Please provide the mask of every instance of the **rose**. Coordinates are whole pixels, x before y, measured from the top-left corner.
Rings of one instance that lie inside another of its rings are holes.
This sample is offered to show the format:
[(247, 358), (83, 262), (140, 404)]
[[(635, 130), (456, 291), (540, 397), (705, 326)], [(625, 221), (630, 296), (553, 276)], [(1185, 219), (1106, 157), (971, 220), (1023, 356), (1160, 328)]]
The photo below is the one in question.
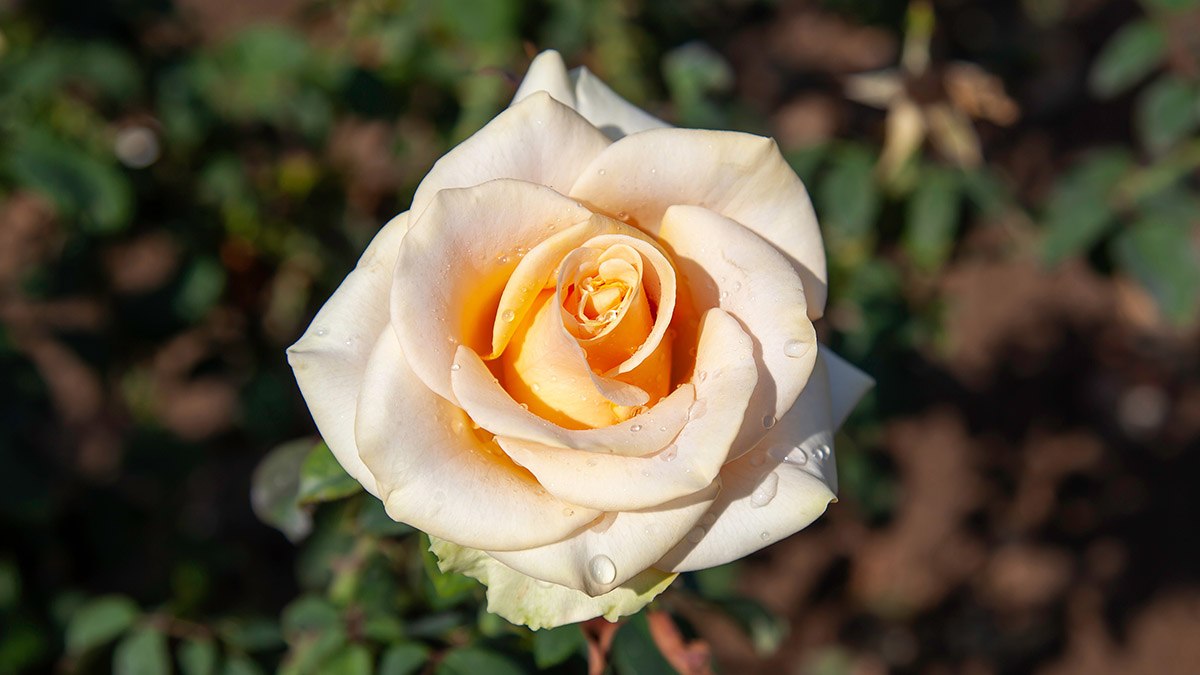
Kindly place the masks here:
[(825, 300), (825, 263), (820, 232), (804, 187), (769, 139), (741, 133), (670, 128), (617, 96), (585, 68), (568, 73), (556, 51), (537, 56), (510, 107), (436, 163), (415, 192), (411, 209), (388, 222), (288, 356), (302, 392), (325, 440), (345, 470), (384, 502), (389, 515), (429, 533), (442, 569), (468, 574), (487, 584), (488, 610), (533, 628), (636, 612), (666, 587), (678, 572), (725, 564), (809, 525), (836, 497), (831, 435), (871, 381), (816, 342), (811, 321), (821, 315)]

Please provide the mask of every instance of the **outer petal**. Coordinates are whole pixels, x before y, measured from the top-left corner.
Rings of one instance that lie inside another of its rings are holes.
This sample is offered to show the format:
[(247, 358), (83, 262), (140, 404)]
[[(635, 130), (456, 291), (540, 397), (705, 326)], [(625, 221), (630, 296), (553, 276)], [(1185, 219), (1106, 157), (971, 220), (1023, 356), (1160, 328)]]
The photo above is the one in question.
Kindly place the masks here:
[(820, 345), (820, 353), (828, 369), (831, 393), (831, 404), (833, 423), (835, 429), (841, 426), (859, 401), (874, 385), (874, 379), (826, 347)]
[(354, 436), (355, 410), (368, 358), (377, 337), (387, 326), (392, 273), (408, 224), (408, 211), (395, 217), (382, 228), (363, 254), (356, 266), (318, 313), (303, 336), (287, 350), (288, 360), (293, 369), (300, 389), (322, 436), (343, 468), (373, 494), (379, 494), (374, 478), (359, 458)]
[(355, 431), (362, 460), (375, 476), (381, 499), (392, 517), (431, 534), (468, 545), (500, 550), (536, 546), (563, 538), (600, 514), (562, 502), (549, 494), (528, 472), (513, 464), (490, 440), (476, 434), (467, 415), (430, 391), (412, 371), (392, 331), (384, 329), (369, 359), (359, 401)]
[(613, 140), (642, 131), (659, 128), (668, 128), (672, 126), (647, 113), (618, 95), (606, 84), (585, 67), (580, 67), (570, 71), (570, 76), (575, 86), (575, 107), (585, 118)]
[(706, 518), (711, 522), (702, 532), (683, 541), (655, 565), (673, 571), (698, 570), (730, 562), (786, 537), (807, 526), (823, 513), (829, 503), (835, 499), (837, 479), (832, 450), (833, 435), (828, 374), (823, 359), (818, 358), (812, 377), (793, 408), (767, 435), (754, 451), (726, 465), (721, 472), (722, 490)]
[(511, 568), (535, 578), (583, 591), (592, 596), (602, 595), (623, 584), (652, 565), (696, 527), (717, 496), (719, 483), (715, 482), (703, 490), (649, 510), (608, 513), (592, 525), (561, 541), (535, 548), (508, 552), (488, 552), (492, 557)]
[(421, 355), (409, 365), (433, 392), (455, 402), (450, 385), (450, 369), (458, 343), (465, 344), (484, 354), (491, 352), (492, 322), (499, 297), (523, 254), (546, 238), (552, 226), (566, 227), (590, 218), (592, 214), (553, 190), (533, 183), (502, 179), (463, 189), (442, 190), (409, 230), (396, 265), (391, 294), (391, 323), (406, 353)]
[(746, 419), (730, 456), (737, 457), (754, 446), (767, 430), (792, 407), (812, 372), (817, 353), (815, 329), (806, 314), (805, 294), (800, 277), (785, 258), (772, 246), (747, 228), (707, 209), (693, 206), (672, 206), (664, 213), (659, 240), (673, 250), (675, 259), (697, 310), (719, 307), (737, 319), (755, 342), (755, 358), (759, 371), (758, 383), (746, 414)]
[(677, 575), (664, 573), (652, 568), (645, 570), (618, 588), (598, 597), (591, 597), (583, 592), (531, 578), (507, 567), (481, 551), (465, 548), (431, 537), (431, 550), (439, 559), (439, 567), (445, 572), (465, 574), (482, 582), (487, 588), (488, 611), (497, 614), (515, 624), (525, 625), (534, 630), (583, 621), (601, 616), (611, 622), (640, 610), (670, 585)]
[(577, 110), (573, 80), (567, 71), (561, 55), (556, 50), (545, 50), (536, 56), (530, 64), (510, 106), (522, 101), (537, 91), (545, 91), (552, 97), (567, 106)]
[(479, 131), (438, 160), (417, 188), (410, 209), (415, 218), (420, 216), (439, 190), (477, 185), (498, 178), (518, 179), (540, 184), (565, 193), (589, 161), (609, 144), (609, 140), (578, 113), (542, 92), (536, 92), (502, 112)]
[[(714, 480), (727, 460), (730, 447), (736, 437), (757, 379), (751, 341), (734, 319), (720, 309), (712, 309), (704, 316), (697, 353), (697, 368), (706, 371), (707, 377), (693, 380), (697, 397), (690, 410), (690, 419), (672, 442), (654, 455), (637, 457), (612, 455), (558, 448), (502, 437), (496, 439), (511, 458), (531, 471), (550, 492), (571, 503), (608, 511), (629, 511), (650, 508), (702, 490)], [(648, 414), (669, 401), (669, 397)]]
[(779, 249), (800, 274), (806, 294), (809, 317), (815, 319), (822, 315), (826, 297), (826, 266), (822, 238), (805, 187), (786, 162), (772, 139), (742, 133), (683, 129), (656, 129), (622, 138), (600, 153), (584, 171), (568, 193), (594, 210), (609, 213), (657, 236), (664, 213), (672, 205), (700, 205), (746, 226)]

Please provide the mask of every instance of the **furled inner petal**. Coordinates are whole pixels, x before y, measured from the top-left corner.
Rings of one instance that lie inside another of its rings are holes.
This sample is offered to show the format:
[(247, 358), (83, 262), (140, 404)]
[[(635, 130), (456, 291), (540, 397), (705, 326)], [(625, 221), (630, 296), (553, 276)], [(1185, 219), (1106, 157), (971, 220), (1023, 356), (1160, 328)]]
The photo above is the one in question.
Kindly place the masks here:
[(440, 538), (447, 538), (466, 546), (503, 550), (527, 548), (557, 541), (596, 517), (599, 513), (555, 499), (525, 470), (514, 464), (496, 445), (490, 434), (478, 430), (463, 412), (428, 389), (409, 367), (410, 362), (392, 331), (384, 330), (378, 339), (365, 370), (355, 424), (355, 436), (362, 461), (374, 476), (382, 499), (390, 516)]
[[(664, 213), (672, 205), (700, 205), (744, 225), (777, 248), (793, 265), (803, 281), (809, 316), (814, 319), (823, 314), (826, 291), (826, 264), (822, 238), (807, 192), (771, 139), (743, 133), (686, 129), (652, 129), (620, 138), (601, 152), (582, 173), (568, 194), (595, 211), (612, 214), (656, 236)], [(693, 233), (696, 242), (704, 239)]]
[[(695, 401), (689, 406), (687, 424), (654, 454), (638, 456), (582, 452), (559, 443), (557, 448), (539, 441), (530, 434), (497, 434), (497, 443), (519, 464), (530, 470), (551, 493), (572, 503), (606, 511), (623, 511), (649, 508), (698, 491), (716, 479), (741, 426), (758, 377), (751, 340), (735, 319), (720, 309), (710, 309), (701, 320), (696, 360), (698, 375), (646, 414), (653, 415), (683, 390), (695, 387)], [(592, 433), (624, 427), (631, 432), (628, 422), (614, 427), (575, 433)], [(636, 436), (654, 427), (644, 424), (642, 431), (628, 434)], [(640, 415), (629, 422), (640, 421)]]
[(538, 579), (584, 591), (593, 597), (608, 592), (652, 565), (699, 524), (718, 494), (721, 485), (715, 482), (706, 488), (648, 510), (606, 513), (588, 526), (558, 542), (520, 551), (489, 552), (495, 559), (520, 572)]
[(812, 376), (793, 408), (768, 433), (753, 451), (726, 465), (721, 472), (722, 490), (705, 518), (704, 528), (682, 541), (655, 566), (665, 570), (682, 571), (702, 569), (727, 563), (786, 537), (807, 526), (823, 513), (835, 497), (837, 486), (836, 468), (832, 450), (834, 425), (831, 412), (830, 383), (824, 358), (818, 357)]
[(759, 370), (759, 382), (747, 411), (747, 424), (743, 425), (732, 450), (731, 458), (739, 456), (753, 446), (793, 405), (807, 381), (816, 359), (816, 334), (806, 311), (805, 294), (800, 276), (773, 246), (740, 224), (704, 208), (693, 206), (673, 206), (663, 216), (660, 232), (661, 241), (670, 247), (693, 304), (698, 311), (718, 306), (738, 320), (755, 342), (754, 357)]
[(459, 343), (485, 354), (491, 351), (496, 309), (506, 285), (524, 254), (546, 239), (551, 225), (569, 226), (588, 220), (593, 214), (549, 188), (524, 181), (500, 179), (469, 188), (440, 191), (406, 235), (396, 264), (391, 289), (391, 325), (406, 352), (421, 355), (410, 364), (415, 373), (437, 394), (453, 402), (455, 397), (450, 385), (450, 369)]
[[(461, 407), (476, 424), (499, 437), (522, 439), (552, 447), (577, 449), (589, 453), (640, 456), (648, 455), (664, 447), (675, 437), (688, 421), (688, 411), (694, 400), (695, 389), (689, 384), (683, 385), (643, 413), (620, 423), (604, 427), (576, 430), (566, 428), (537, 415), (519, 405), (492, 374), (483, 361), (473, 350), (463, 346), (458, 349), (451, 375), (454, 392)], [(576, 387), (583, 381), (577, 377)]]

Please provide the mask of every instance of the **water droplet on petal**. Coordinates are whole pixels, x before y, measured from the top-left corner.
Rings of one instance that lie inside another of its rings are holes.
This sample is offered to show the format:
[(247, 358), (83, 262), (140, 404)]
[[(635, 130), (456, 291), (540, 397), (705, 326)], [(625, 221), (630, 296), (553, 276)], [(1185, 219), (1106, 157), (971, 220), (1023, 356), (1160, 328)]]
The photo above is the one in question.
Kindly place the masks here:
[(524, 410), (528, 411), (529, 409), (529, 405), (526, 403), (523, 402), (519, 404)]
[(772, 415), (768, 414), (763, 417), (762, 420), (763, 427), (766, 429), (771, 429), (776, 423), (776, 418)]
[(673, 461), (677, 457), (678, 451), (676, 444), (670, 444), (664, 449), (660, 455), (660, 459), (665, 462)]
[(319, 327), (314, 330), (314, 334), (319, 337), (324, 336), (328, 333), (328, 328), (324, 327)]
[(770, 535), (768, 532), (764, 531), (760, 533), (760, 539), (765, 541), (770, 539)]
[(461, 366), (458, 364), (453, 364), (450, 368), (451, 371), (454, 372), (461, 370)]
[(720, 299), (723, 300), (727, 300), (729, 296), (730, 295), (728, 291), (721, 291), (720, 295)]
[(642, 425), (632, 425), (630, 429), (631, 432), (637, 432), (641, 430), (642, 429)]
[(755, 508), (760, 508), (765, 506), (771, 502), (776, 495), (778, 487), (778, 475), (774, 473), (769, 473), (759, 485), (755, 489), (750, 497), (751, 506)]
[(810, 344), (803, 341), (795, 339), (790, 339), (784, 345), (784, 352), (787, 357), (798, 358), (804, 355), (809, 350)]
[(757, 467), (763, 465), (765, 462), (765, 458), (763, 454), (759, 453), (755, 453), (750, 457), (749, 462), (751, 466)]
[(502, 320), (509, 322), (513, 321), (515, 317), (515, 312), (510, 309), (504, 311), (501, 316)]
[(614, 581), (616, 577), (616, 568), (614, 563), (608, 556), (602, 555), (597, 555), (591, 559), (588, 565), (589, 573), (593, 580), (601, 584), (608, 584)]
[(701, 417), (705, 414), (707, 407), (706, 399), (698, 399), (693, 403), (689, 409), (689, 419), (697, 419)]
[(694, 544), (699, 543), (703, 538), (705, 534), (705, 531), (703, 527), (695, 527), (686, 536), (687, 541)]
[(651, 168), (650, 171), (651, 174), (655, 174), (657, 173), (657, 169), (655, 168)]
[(708, 375), (706, 371), (700, 371), (697, 375), (698, 380), (701, 382), (705, 381)]
[(540, 385), (536, 383), (535, 383), (531, 385), (531, 390), (534, 392), (538, 392), (540, 389)]
[(704, 515), (701, 520), (701, 525), (707, 528), (712, 526), (717, 520), (717, 515), (713, 513), (709, 512)]
[(586, 462), (587, 466), (596, 466), (598, 462), (596, 459), (588, 459)]
[(734, 290), (735, 292), (740, 291), (742, 287), (742, 283), (740, 281), (736, 281), (734, 285)]
[(605, 175), (605, 173), (606, 173), (604, 169), (599, 169), (598, 172), (599, 175)]
[(800, 448), (787, 445), (779, 445), (769, 449), (768, 454), (774, 459), (781, 462), (797, 465), (802, 465), (807, 463), (808, 457), (804, 450)]

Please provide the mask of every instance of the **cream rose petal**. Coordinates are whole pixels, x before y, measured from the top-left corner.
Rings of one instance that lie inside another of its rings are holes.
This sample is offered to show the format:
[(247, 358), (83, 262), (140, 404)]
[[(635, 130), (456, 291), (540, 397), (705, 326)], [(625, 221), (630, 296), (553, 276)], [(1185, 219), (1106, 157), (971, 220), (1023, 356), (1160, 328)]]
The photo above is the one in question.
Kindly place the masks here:
[[(695, 392), (691, 385), (681, 386), (646, 412), (615, 425), (590, 429), (568, 429), (548, 421), (524, 409), (507, 393), (475, 352), (464, 346), (458, 350), (451, 375), (453, 389), (461, 407), (477, 425), (496, 435), (503, 448), (504, 441), (519, 439), (543, 446), (578, 450), (588, 455), (613, 454), (634, 457), (644, 456), (663, 448), (687, 423)], [(579, 377), (580, 386), (585, 386), (583, 377)]]
[(491, 351), (493, 313), (508, 280), (519, 263), (521, 255), (545, 239), (552, 224), (567, 226), (586, 220), (593, 215), (573, 201), (544, 186), (517, 180), (498, 179), (469, 188), (441, 190), (405, 237), (395, 269), (390, 299), (391, 323), (405, 352), (420, 355), (410, 365), (431, 390), (452, 402), (456, 401), (450, 385), (451, 365), (460, 342), (484, 354)]
[(388, 297), (391, 287), (393, 269), (408, 226), (408, 211), (395, 217), (382, 228), (360, 258), (356, 267), (346, 278), (318, 313), (303, 336), (287, 350), (288, 361), (293, 369), (299, 387), (323, 438), (343, 468), (372, 494), (380, 496), (374, 478), (359, 458), (354, 436), (355, 413), (360, 387), (368, 359), (377, 337), (388, 325)]
[(558, 542), (520, 551), (488, 552), (492, 557), (509, 567), (528, 576), (586, 592), (590, 596), (602, 595), (623, 584), (653, 564), (696, 528), (717, 496), (720, 486), (715, 480), (710, 486), (694, 493), (647, 510), (607, 513), (588, 527)]
[(526, 74), (513, 99), (514, 104), (523, 100), (539, 90), (545, 91), (555, 99), (573, 108), (610, 138), (615, 140), (623, 136), (648, 129), (670, 127), (667, 123), (654, 117), (621, 97), (585, 67), (576, 68), (568, 73), (560, 54), (553, 50), (545, 50), (532, 61)]
[(721, 472), (722, 490), (706, 517), (711, 522), (700, 536), (687, 538), (654, 565), (669, 571), (687, 571), (709, 568), (735, 560), (793, 534), (816, 520), (836, 497), (837, 479), (832, 449), (834, 428), (831, 414), (828, 372), (823, 358), (818, 357), (812, 376), (791, 411), (781, 419), (753, 451), (726, 465)]
[(803, 184), (783, 158), (774, 140), (745, 133), (671, 128), (654, 129), (621, 138), (600, 153), (582, 173), (568, 194), (598, 212), (627, 214), (627, 221), (656, 236), (665, 211), (672, 205), (699, 205), (744, 225), (776, 247), (796, 269), (804, 284), (809, 318), (821, 317), (826, 299), (826, 265), (824, 249), (815, 214)]
[(841, 426), (859, 401), (874, 385), (874, 379), (826, 347), (820, 345), (820, 351), (829, 373), (833, 424), (835, 429)]
[(817, 352), (816, 333), (806, 313), (805, 296), (801, 279), (786, 259), (772, 246), (750, 230), (731, 220), (702, 207), (690, 206), (672, 206), (665, 212), (659, 234), (661, 242), (673, 250), (675, 262), (698, 310), (719, 307), (737, 319), (755, 342), (755, 359), (759, 369), (758, 381), (731, 456), (735, 458), (748, 450), (792, 407), (812, 371)]
[(445, 189), (473, 186), (498, 178), (516, 179), (541, 184), (563, 193), (569, 189), (587, 163), (609, 144), (609, 140), (578, 113), (544, 92), (536, 92), (502, 112), (479, 131), (438, 160), (417, 188), (410, 209), (416, 222), (438, 192)]
[[(626, 425), (653, 413), (688, 386), (695, 386), (695, 402), (690, 406), (688, 422), (678, 434), (652, 456), (626, 456), (552, 447), (504, 436), (497, 436), (498, 443), (516, 462), (530, 470), (551, 493), (566, 501), (605, 511), (629, 511), (650, 508), (704, 489), (718, 476), (740, 427), (757, 379), (752, 343), (735, 319), (719, 309), (710, 309), (702, 319), (696, 369), (706, 371), (706, 378), (683, 386), (645, 415), (632, 418)], [(653, 431), (652, 423), (642, 422), (646, 429)]]
[(653, 568), (646, 569), (616, 589), (596, 597), (589, 596), (584, 592), (532, 578), (511, 569), (481, 551), (463, 547), (432, 537), (430, 550), (439, 558), (439, 568), (446, 573), (460, 573), (476, 579), (486, 585), (487, 610), (517, 625), (525, 625), (534, 630), (583, 621), (601, 616), (611, 622), (640, 610), (670, 585), (677, 575), (662, 572)]
[(513, 464), (495, 445), (475, 435), (470, 419), (450, 403), (434, 394), (417, 378), (392, 331), (384, 329), (367, 364), (359, 401), (355, 433), (363, 464), (372, 471), (387, 511), (392, 517), (428, 533), (470, 546), (495, 550), (522, 549), (560, 540), (600, 514), (560, 501), (548, 493), (531, 475)]

